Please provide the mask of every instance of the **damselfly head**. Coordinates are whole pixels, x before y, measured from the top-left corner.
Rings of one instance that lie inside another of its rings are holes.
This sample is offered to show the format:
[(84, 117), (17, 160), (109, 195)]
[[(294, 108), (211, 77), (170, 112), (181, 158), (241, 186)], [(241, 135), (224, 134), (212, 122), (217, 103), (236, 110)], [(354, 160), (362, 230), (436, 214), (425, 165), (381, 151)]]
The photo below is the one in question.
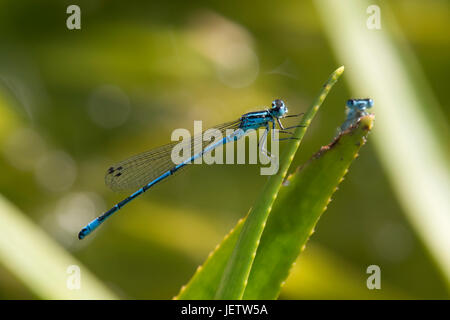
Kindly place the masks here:
[(355, 109), (356, 108), (362, 111), (363, 110), (370, 108), (374, 105), (374, 104), (373, 100), (369, 98), (364, 98), (366, 99), (349, 99), (347, 102), (347, 107), (351, 109)]
[(280, 118), (284, 116), (288, 113), (288, 110), (284, 102), (280, 99), (276, 99), (272, 102), (272, 106), (270, 111), (272, 115), (278, 118)]

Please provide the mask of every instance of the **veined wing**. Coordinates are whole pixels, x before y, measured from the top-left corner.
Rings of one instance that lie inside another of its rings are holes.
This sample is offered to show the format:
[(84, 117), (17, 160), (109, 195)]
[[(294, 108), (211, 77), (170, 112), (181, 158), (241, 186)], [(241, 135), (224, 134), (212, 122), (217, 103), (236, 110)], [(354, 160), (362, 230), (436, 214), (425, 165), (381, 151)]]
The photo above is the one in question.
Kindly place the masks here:
[[(191, 157), (196, 147), (201, 144), (203, 149), (212, 142), (210, 141), (203, 141), (203, 134), (205, 131), (200, 134), (193, 137), (188, 141), (184, 142), (176, 141), (134, 156), (118, 163), (108, 169), (105, 178), (105, 184), (115, 191), (119, 191), (142, 187), (171, 169), (177, 164), (172, 163), (171, 155), (173, 147), (178, 144), (183, 143), (188, 144), (187, 148), (191, 147)], [(237, 120), (216, 126), (210, 129), (218, 129), (224, 137), (226, 129), (238, 129), (241, 120)], [(183, 160), (187, 160), (190, 156), (186, 156)]]

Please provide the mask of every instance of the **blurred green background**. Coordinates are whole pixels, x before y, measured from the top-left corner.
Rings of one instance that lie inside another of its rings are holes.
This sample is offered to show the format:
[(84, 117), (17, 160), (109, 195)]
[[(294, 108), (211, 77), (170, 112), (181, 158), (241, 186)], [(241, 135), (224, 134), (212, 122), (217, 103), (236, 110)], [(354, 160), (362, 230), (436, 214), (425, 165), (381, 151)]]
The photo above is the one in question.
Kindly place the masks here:
[[(82, 299), (85, 280), (93, 282), (99, 297), (117, 297), (127, 299), (168, 299), (173, 297), (236, 222), (247, 213), (267, 179), (255, 165), (196, 166), (158, 186), (132, 203), (86, 240), (79, 241), (75, 235), (87, 222), (128, 195), (113, 193), (104, 184), (104, 174), (109, 166), (129, 156), (168, 142), (173, 128), (193, 129), (193, 120), (203, 120), (206, 127), (238, 118), (241, 114), (267, 106), (275, 98), (284, 98), (292, 114), (304, 111), (332, 71), (342, 64), (364, 76), (364, 67), (340, 59), (325, 27), (327, 16), (316, 1), (255, 1), (169, 1), (157, 3), (142, 1), (0, 1), (0, 193), (4, 199), (0, 211), (12, 213), (0, 223), (7, 236), (0, 236), (0, 299), (68, 298), (55, 292), (66, 292), (66, 268), (70, 264), (81, 265)], [(398, 198), (393, 178), (382, 164), (371, 137), (343, 182), (286, 284), (280, 299), (325, 298), (413, 298), (449, 298), (448, 278), (437, 262)], [(381, 7), (382, 30), (370, 30), (387, 35), (395, 53), (402, 57), (406, 46), (418, 65), (409, 80), (419, 87), (430, 88), (436, 108), (423, 103), (421, 112), (440, 119), (442, 125), (433, 126), (442, 140), (440, 146), (448, 162), (448, 76), (450, 72), (449, 5), (447, 1), (402, 0), (386, 3), (374, 1)], [(356, 91), (351, 83), (341, 80), (332, 91), (307, 134), (294, 163), (300, 165), (323, 145), (329, 143), (344, 119), (344, 101), (354, 96), (355, 92), (371, 96), (371, 89)], [(379, 264), (382, 274), (382, 289), (369, 291), (366, 286), (366, 267)], [(81, 30), (68, 30), (66, 7), (77, 3), (81, 9)], [(54, 280), (48, 266), (59, 263), (60, 281)], [(359, 17), (363, 29), (368, 15), (364, 10)], [(357, 52), (365, 44), (355, 43), (351, 50)], [(14, 231), (23, 232), (23, 240), (13, 237)], [(418, 89), (417, 99), (430, 96)], [(443, 259), (448, 259), (448, 236)], [(40, 284), (40, 275), (49, 279)], [(448, 205), (441, 214), (448, 216)], [(352, 2), (341, 1), (343, 7)], [(373, 112), (377, 114), (377, 98)]]

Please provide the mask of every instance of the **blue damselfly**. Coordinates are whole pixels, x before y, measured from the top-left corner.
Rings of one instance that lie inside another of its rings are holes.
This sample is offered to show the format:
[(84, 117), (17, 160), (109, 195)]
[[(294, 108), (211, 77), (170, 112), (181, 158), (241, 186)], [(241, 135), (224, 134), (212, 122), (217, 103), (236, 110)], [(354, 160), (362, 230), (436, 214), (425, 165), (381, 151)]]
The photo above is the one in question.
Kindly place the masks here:
[[(270, 129), (275, 130), (277, 122), (282, 133), (293, 134), (288, 131), (284, 131), (298, 126), (284, 128), (280, 120), (282, 118), (299, 116), (300, 114), (287, 116), (288, 110), (284, 102), (278, 98), (272, 102), (272, 107), (265, 110), (247, 113), (241, 116), (238, 120), (219, 125), (213, 128), (219, 130), (223, 134), (229, 129), (233, 129), (231, 133), (224, 135), (223, 139), (210, 144), (204, 141), (202, 135), (192, 137), (188, 146), (191, 150), (191, 155), (176, 165), (171, 159), (172, 148), (180, 142), (174, 142), (151, 150), (118, 163), (108, 169), (105, 178), (105, 182), (112, 190), (117, 191), (133, 188), (139, 188), (136, 192), (120, 202), (85, 226), (78, 234), (78, 238), (82, 239), (88, 235), (113, 214), (124, 206), (159, 182), (165, 179), (203, 155), (231, 141), (237, 140), (241, 138), (251, 129), (256, 130), (260, 128), (265, 128), (264, 133), (260, 139), (259, 144), (261, 151), (270, 157), (270, 153), (266, 149), (267, 136)], [(200, 143), (202, 146), (201, 151), (195, 153), (196, 148)], [(283, 140), (292, 139), (292, 137), (278, 139)]]

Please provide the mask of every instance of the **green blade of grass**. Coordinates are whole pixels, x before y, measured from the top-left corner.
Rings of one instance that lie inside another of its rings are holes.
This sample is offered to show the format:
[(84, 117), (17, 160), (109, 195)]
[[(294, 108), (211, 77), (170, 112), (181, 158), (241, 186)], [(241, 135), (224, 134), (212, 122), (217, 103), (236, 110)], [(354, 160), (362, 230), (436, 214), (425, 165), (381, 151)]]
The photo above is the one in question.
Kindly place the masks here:
[(229, 232), (218, 246), (210, 254), (203, 265), (198, 267), (194, 275), (186, 285), (182, 287), (178, 295), (173, 299), (182, 300), (210, 300), (214, 299), (217, 290), (224, 270), (228, 260), (232, 253), (235, 246), (245, 220), (246, 219), (240, 219), (235, 227)]
[(289, 275), (289, 271), (312, 233), (321, 215), (326, 209), (332, 195), (343, 178), (352, 162), (356, 157), (361, 146), (365, 143), (367, 135), (373, 124), (373, 116), (369, 115), (360, 119), (357, 126), (353, 127), (337, 136), (331, 144), (322, 148), (314, 157), (295, 173), (289, 176), (279, 194), (269, 217), (261, 239), (243, 298), (248, 299), (274, 299), (278, 297), (283, 283)]
[(222, 276), (220, 284), (215, 296), (216, 299), (241, 299), (244, 293), (247, 281), (260, 239), (273, 203), (276, 198), (282, 182), (287, 173), (292, 160), (305, 133), (315, 115), (329, 92), (345, 69), (342, 66), (333, 72), (323, 87), (321, 92), (303, 118), (300, 124), (304, 126), (296, 129), (293, 135), (294, 139), (281, 159), (279, 170), (276, 174), (271, 176), (266, 184), (255, 205), (250, 211), (248, 216), (243, 226), (235, 247), (233, 251)]
[[(209, 299), (213, 298), (220, 299), (238, 299), (242, 298), (258, 244), (273, 203), (297, 149), (309, 125), (329, 92), (344, 70), (343, 66), (332, 73), (314, 102), (303, 118), (300, 124), (305, 126), (297, 128), (293, 136), (298, 139), (292, 142), (282, 157), (283, 161), (277, 174), (271, 176), (255, 206), (250, 211), (245, 223), (241, 222), (237, 226), (216, 250), (199, 269), (191, 280), (181, 291), (177, 299)], [(215, 296), (210, 295), (215, 292)]]

